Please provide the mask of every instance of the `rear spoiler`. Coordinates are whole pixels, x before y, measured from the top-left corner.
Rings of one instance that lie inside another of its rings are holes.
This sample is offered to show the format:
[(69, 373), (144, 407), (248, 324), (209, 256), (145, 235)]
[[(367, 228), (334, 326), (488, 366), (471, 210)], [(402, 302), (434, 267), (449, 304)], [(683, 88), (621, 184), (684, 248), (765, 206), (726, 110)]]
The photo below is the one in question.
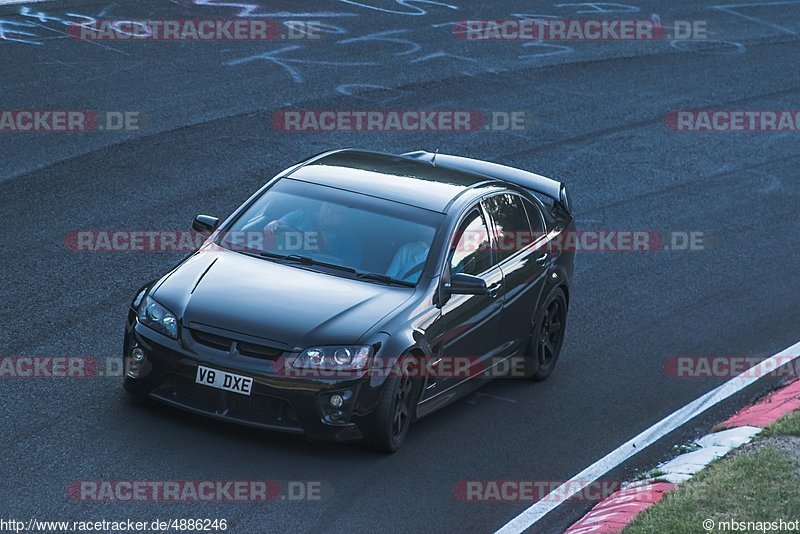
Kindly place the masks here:
[(567, 213), (571, 213), (571, 206), (570, 199), (564, 184), (555, 180), (530, 172), (499, 164), (463, 157), (423, 151), (416, 151), (403, 154), (402, 156), (407, 158), (426, 162), (436, 166), (454, 170), (464, 171), (515, 184), (536, 193), (544, 195), (554, 200), (554, 206), (564, 209)]

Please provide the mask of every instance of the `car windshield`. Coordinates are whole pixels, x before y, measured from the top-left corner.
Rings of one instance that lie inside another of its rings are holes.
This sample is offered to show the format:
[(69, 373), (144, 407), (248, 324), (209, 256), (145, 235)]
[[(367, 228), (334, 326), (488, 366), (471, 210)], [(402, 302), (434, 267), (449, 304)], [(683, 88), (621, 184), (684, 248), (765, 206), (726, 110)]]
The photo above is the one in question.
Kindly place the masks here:
[(248, 253), (256, 253), (275, 260), (286, 260), (307, 266), (318, 265), (330, 267), (342, 267), (356, 271), (354, 275), (373, 282), (403, 281), (407, 285), (415, 285), (421, 276), (437, 229), (443, 218), (442, 214), (403, 204), (334, 188), (291, 179), (284, 177), (252, 203), (219, 238), (218, 243), (227, 248)]

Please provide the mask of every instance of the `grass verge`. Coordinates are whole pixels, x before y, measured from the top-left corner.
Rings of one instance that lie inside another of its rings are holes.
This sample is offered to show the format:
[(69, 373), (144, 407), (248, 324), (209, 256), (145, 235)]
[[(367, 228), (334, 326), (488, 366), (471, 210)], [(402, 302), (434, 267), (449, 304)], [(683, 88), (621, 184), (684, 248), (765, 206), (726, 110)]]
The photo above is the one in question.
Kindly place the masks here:
[(800, 410), (781, 419), (769, 427), (753, 442), (731, 453), (729, 457), (713, 462), (694, 477), (666, 495), (663, 500), (647, 509), (623, 530), (623, 534), (726, 532), (742, 531), (724, 522), (754, 522), (744, 530), (755, 531), (760, 528), (768, 529), (770, 525), (759, 527), (755, 523), (763, 525), (767, 522), (790, 521), (800, 519)]
[(759, 437), (768, 437), (780, 435), (796, 436), (800, 436), (800, 409), (782, 418), (773, 424), (766, 428), (763, 432), (759, 434)]

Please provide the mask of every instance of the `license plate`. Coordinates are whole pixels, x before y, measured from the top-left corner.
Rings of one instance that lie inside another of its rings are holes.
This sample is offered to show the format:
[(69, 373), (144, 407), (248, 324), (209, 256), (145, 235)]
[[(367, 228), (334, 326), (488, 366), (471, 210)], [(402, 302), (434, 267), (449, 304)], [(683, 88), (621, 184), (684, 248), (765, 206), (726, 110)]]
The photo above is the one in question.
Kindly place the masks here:
[(250, 396), (253, 382), (253, 378), (238, 375), (215, 369), (208, 368), (203, 366), (198, 366), (196, 377), (196, 383), (224, 390)]

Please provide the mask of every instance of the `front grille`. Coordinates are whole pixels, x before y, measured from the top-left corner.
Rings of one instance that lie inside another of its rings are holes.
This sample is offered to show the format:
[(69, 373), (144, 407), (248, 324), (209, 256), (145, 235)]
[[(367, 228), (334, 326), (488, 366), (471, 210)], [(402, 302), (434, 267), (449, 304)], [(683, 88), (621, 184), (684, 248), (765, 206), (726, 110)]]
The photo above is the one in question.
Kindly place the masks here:
[(189, 379), (178, 375), (168, 375), (162, 382), (160, 386), (154, 392), (170, 399), (204, 411), (214, 412), (221, 408), (223, 391), (218, 389), (200, 385)]
[(193, 337), (196, 341), (204, 345), (221, 350), (229, 351), (233, 342), (233, 340), (229, 338), (194, 329), (190, 329)]
[(239, 353), (245, 356), (272, 361), (277, 360), (283, 353), (283, 351), (270, 346), (235, 340), (230, 338), (192, 328), (190, 328), (192, 336), (198, 343), (220, 350), (229, 351), (235, 341)]
[(243, 396), (234, 394), (230, 404), (232, 410), (254, 416), (272, 419), (283, 419), (288, 406), (286, 402), (276, 398), (262, 395)]
[(239, 341), (237, 344), (237, 348), (240, 354), (251, 357), (269, 360), (276, 360), (284, 353), (279, 349), (277, 349), (263, 345), (256, 344)]
[(254, 392), (247, 396), (210, 387), (195, 383), (193, 379), (180, 375), (169, 373), (162, 380), (159, 386), (152, 392), (153, 396), (212, 414), (221, 415), (254, 423), (267, 424), (275, 424), (288, 427), (298, 427), (297, 420), (290, 404), (282, 399)]

